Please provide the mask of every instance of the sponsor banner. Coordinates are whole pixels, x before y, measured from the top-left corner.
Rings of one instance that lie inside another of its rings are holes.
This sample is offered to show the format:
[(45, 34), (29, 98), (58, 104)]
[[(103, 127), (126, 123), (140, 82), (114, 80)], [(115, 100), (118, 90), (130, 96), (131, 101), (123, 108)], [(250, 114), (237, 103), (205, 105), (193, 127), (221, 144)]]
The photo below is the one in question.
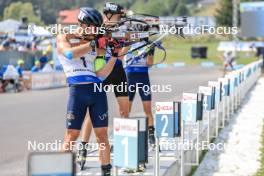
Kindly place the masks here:
[(174, 112), (173, 113), (174, 102), (156, 102), (156, 114), (173, 114)]
[(120, 136), (137, 137), (138, 135), (138, 120), (132, 119), (126, 119), (118, 118), (114, 118), (114, 136), (118, 135)]
[(40, 73), (35, 73), (31, 74), (31, 87), (33, 90), (36, 89), (46, 89), (51, 88), (62, 87), (67, 85), (65, 76), (63, 72), (54, 72), (44, 73), (38, 72)]

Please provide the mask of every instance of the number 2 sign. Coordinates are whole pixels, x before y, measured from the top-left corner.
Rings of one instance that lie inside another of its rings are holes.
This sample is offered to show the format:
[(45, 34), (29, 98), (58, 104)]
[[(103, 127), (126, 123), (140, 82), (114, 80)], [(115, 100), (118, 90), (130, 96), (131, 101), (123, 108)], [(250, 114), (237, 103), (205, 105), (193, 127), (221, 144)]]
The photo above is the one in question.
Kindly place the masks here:
[(173, 138), (175, 134), (175, 127), (174, 129), (175, 122), (174, 103), (175, 102), (156, 102), (156, 109), (155, 120), (156, 136), (159, 137), (168, 137)]

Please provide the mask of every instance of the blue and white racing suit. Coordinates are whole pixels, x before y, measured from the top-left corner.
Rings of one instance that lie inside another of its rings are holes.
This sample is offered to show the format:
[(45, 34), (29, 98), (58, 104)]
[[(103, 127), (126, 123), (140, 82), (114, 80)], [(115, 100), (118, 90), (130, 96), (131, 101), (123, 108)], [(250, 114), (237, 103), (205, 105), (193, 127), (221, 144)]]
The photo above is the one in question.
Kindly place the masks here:
[(101, 83), (101, 80), (96, 76), (94, 66), (94, 61), (96, 57), (96, 52), (91, 52), (79, 58), (74, 58), (70, 60), (63, 55), (59, 55), (59, 60), (62, 66), (66, 76), (69, 87), (69, 96), (67, 110), (66, 121), (66, 125), (68, 129), (73, 129), (80, 130), (86, 114), (88, 107), (89, 109), (90, 117), (94, 128), (104, 127), (108, 127), (108, 114), (107, 99), (105, 91), (99, 91), (96, 87), (97, 84)]
[[(151, 90), (149, 77), (148, 70), (147, 59), (147, 55), (143, 55), (139, 56), (134, 54), (130, 52), (125, 56), (125, 71), (127, 75), (128, 83), (128, 89), (129, 101), (133, 101), (136, 92), (138, 91), (142, 101), (151, 101)], [(141, 41), (143, 42), (138, 42), (134, 44), (132, 44), (129, 51), (133, 50), (133, 49), (141, 46), (145, 44), (145, 41)], [(144, 48), (138, 49), (138, 53), (143, 52)]]

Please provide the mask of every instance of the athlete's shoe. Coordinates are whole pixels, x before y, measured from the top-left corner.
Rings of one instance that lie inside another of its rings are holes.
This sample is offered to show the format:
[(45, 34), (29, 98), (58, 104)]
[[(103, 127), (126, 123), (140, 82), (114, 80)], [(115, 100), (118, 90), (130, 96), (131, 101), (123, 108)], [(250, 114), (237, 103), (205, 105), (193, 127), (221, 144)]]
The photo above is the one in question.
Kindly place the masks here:
[(84, 166), (86, 162), (87, 150), (85, 149), (81, 150), (79, 150), (79, 152), (78, 161), (80, 165), (80, 169), (83, 170), (84, 170)]
[(86, 162), (87, 152), (87, 144), (89, 143), (85, 142), (81, 142), (81, 150), (79, 150), (78, 161), (78, 162), (80, 165), (80, 169), (83, 170), (84, 170), (84, 166)]
[(155, 145), (155, 138), (154, 131), (154, 127), (149, 127), (148, 133), (149, 135), (149, 142), (151, 145)]
[(102, 166), (101, 167), (101, 175), (104, 176), (111, 176), (111, 168), (112, 168), (111, 164), (106, 165)]
[(140, 164), (138, 169), (133, 169), (127, 168), (123, 171), (127, 174), (132, 174), (140, 172), (145, 172), (146, 168), (146, 167), (145, 163), (141, 164)]

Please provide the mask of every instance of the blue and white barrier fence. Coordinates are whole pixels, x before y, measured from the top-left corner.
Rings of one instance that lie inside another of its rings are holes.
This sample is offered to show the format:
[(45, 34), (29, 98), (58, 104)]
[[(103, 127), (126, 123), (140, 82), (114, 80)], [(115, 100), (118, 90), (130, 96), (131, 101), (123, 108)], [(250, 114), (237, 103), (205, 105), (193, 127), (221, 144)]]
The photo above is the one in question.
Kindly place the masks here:
[[(240, 107), (250, 89), (254, 86), (261, 74), (262, 60), (247, 65), (240, 69), (231, 72), (215, 81), (209, 81), (207, 86), (200, 86), (196, 93), (183, 93), (181, 102), (156, 102), (155, 131), (156, 140), (155, 151), (155, 176), (160, 176), (160, 158), (161, 154), (164, 150), (160, 148), (160, 144), (164, 141), (168, 141), (175, 144), (179, 144), (183, 145), (187, 143), (198, 144), (197, 146), (204, 142), (210, 143), (212, 139), (217, 137), (220, 129), (225, 127), (234, 114)], [(133, 168), (138, 169), (140, 164), (148, 161), (147, 157), (141, 157), (148, 154), (148, 147), (142, 147), (143, 142), (145, 145), (147, 138), (146, 121), (136, 118), (134, 119), (114, 119), (114, 145), (115, 151), (113, 164), (115, 168), (115, 175), (118, 175), (118, 168), (122, 167), (127, 168)], [(198, 166), (202, 152), (198, 147), (187, 150), (184, 148), (178, 148), (173, 151), (178, 170), (175, 175), (183, 176), (187, 175), (191, 172), (192, 166)]]

